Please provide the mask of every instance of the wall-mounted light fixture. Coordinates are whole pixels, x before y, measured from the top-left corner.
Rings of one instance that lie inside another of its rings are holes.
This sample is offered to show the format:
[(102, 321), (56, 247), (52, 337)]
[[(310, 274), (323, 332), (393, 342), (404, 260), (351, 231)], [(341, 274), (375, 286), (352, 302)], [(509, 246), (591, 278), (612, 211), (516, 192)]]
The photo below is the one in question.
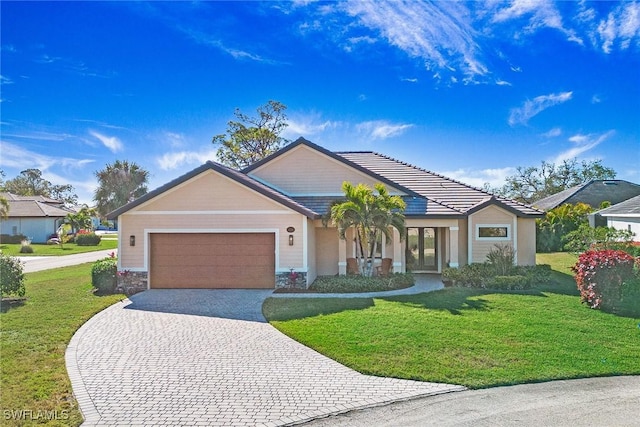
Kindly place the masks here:
[(289, 246), (293, 246), (294, 244), (294, 237), (291, 233), (289, 236)]
[(135, 246), (135, 235), (130, 235), (129, 240), (130, 247), (131, 246)]

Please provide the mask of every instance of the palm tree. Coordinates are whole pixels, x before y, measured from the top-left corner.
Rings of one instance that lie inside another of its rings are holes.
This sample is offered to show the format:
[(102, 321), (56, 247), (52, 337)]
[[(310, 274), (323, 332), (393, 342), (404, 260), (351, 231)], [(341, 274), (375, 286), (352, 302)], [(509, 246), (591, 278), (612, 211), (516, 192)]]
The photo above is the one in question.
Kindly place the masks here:
[(407, 206), (400, 196), (391, 196), (382, 184), (375, 184), (374, 188), (377, 193), (365, 184), (359, 184), (355, 186), (349, 182), (344, 182), (342, 186), (346, 200), (333, 202), (328, 215), (324, 220), (325, 226), (330, 222), (338, 228), (340, 238), (345, 239), (347, 230), (351, 228), (355, 228), (356, 255), (359, 260), (358, 264), (362, 275), (370, 277), (373, 273), (373, 259), (377, 250), (378, 237), (383, 234), (388, 239), (392, 239), (392, 228), (397, 229), (402, 237), (404, 233), (404, 210)]
[(96, 208), (100, 215), (105, 216), (110, 212), (126, 204), (147, 193), (147, 184), (149, 176), (149, 172), (139, 167), (136, 163), (132, 162), (116, 160), (113, 164), (108, 164), (105, 169), (94, 173), (98, 179), (98, 187), (94, 195), (94, 199), (96, 202)]

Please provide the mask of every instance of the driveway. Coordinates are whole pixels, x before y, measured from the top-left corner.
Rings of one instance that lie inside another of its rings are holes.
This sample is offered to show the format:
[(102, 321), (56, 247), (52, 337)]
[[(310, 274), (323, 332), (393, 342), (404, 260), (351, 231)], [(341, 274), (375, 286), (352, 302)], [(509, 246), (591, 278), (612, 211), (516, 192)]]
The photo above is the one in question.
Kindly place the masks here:
[(261, 311), (262, 302), (273, 293), (269, 290), (150, 290), (133, 296), (99, 313), (82, 326), (72, 338), (66, 353), (66, 361), (74, 392), (86, 421), (84, 425), (197, 425), (272, 426), (303, 422), (315, 418), (417, 397), (463, 390), (460, 386), (375, 377), (360, 374), (290, 339), (266, 323)]

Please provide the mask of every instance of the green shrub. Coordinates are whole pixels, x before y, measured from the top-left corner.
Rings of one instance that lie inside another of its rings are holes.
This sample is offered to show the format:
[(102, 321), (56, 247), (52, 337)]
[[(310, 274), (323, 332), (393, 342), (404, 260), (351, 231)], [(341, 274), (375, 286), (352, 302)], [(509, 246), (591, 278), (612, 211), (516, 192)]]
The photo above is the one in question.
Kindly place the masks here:
[(495, 276), (490, 284), (491, 289), (508, 290), (522, 290), (531, 288), (531, 283), (527, 277), (523, 275), (509, 275), (505, 276)]
[(91, 277), (92, 275), (92, 284), (100, 294), (108, 294), (114, 292), (117, 284), (117, 258), (113, 257), (109, 257), (96, 261), (92, 266)]
[(21, 253), (28, 254), (34, 253), (34, 250), (32, 246), (28, 245), (22, 245), (19, 252)]
[(352, 293), (385, 291), (405, 288), (411, 286), (415, 283), (414, 276), (410, 273), (395, 273), (387, 277), (374, 277), (352, 276), (338, 275), (340, 276), (320, 276), (312, 284), (309, 289), (315, 292), (324, 293)]
[(28, 240), (26, 236), (21, 234), (13, 235), (5, 234), (1, 234), (0, 237), (0, 243), (11, 244), (18, 244), (25, 240)]
[(637, 271), (636, 277), (627, 280), (623, 283), (621, 293), (621, 298), (618, 311), (620, 314), (635, 317), (640, 317), (640, 275)]
[[(528, 289), (535, 286), (549, 284), (552, 276), (550, 265), (522, 266), (511, 266), (509, 274), (498, 274), (494, 265), (487, 263), (475, 263), (456, 268), (450, 268), (444, 269), (442, 274), (443, 280), (453, 282), (454, 285), (460, 287), (481, 288), (504, 289)], [(518, 283), (509, 284), (514, 281)]]
[(494, 275), (499, 275), (506, 276), (511, 274), (514, 269), (515, 257), (516, 253), (512, 246), (507, 244), (505, 245), (496, 244), (489, 252), (487, 255), (487, 262), (494, 271)]
[(24, 296), (25, 292), (23, 267), (21, 262), (17, 258), (5, 255), (0, 252), (0, 296), (3, 297), (6, 295), (16, 295), (20, 297)]
[(550, 265), (546, 264), (539, 264), (541, 265), (525, 266), (519, 266), (515, 267), (514, 272), (515, 275), (521, 275), (526, 277), (530, 285), (530, 287), (534, 287), (538, 285), (547, 285), (551, 283), (552, 275), (552, 270)]
[(101, 237), (92, 232), (87, 234), (77, 234), (75, 237), (75, 243), (79, 246), (98, 246), (101, 241)]
[(576, 273), (575, 280), (581, 295), (581, 302), (586, 303), (592, 308), (615, 312), (617, 311), (622, 300), (622, 293), (623, 283), (630, 281), (634, 278), (634, 265), (635, 259), (624, 251), (614, 250), (603, 250), (599, 251), (588, 251), (580, 255), (577, 262), (571, 269)]

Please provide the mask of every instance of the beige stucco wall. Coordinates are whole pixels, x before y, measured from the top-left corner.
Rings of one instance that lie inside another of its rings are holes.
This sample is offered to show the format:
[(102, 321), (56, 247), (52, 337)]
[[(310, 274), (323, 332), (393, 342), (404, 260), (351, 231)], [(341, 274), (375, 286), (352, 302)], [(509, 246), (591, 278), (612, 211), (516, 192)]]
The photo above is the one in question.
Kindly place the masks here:
[[(307, 219), (304, 215), (298, 213), (213, 171), (207, 171), (202, 174), (124, 214), (119, 217), (119, 268), (140, 271), (147, 271), (149, 234), (155, 232), (167, 232), (174, 233), (197, 232), (213, 233), (220, 232), (273, 232), (276, 236), (276, 272), (286, 272), (291, 268), (306, 272), (307, 265), (304, 261), (304, 230)], [(136, 239), (136, 246), (129, 246), (129, 238), (132, 234)], [(295, 244), (290, 247), (288, 242), (289, 234), (293, 234)], [(290, 226), (295, 228), (295, 232), (289, 233), (285, 230)]]
[(306, 227), (307, 241), (306, 248), (305, 260), (307, 267), (307, 286), (313, 283), (318, 274), (317, 271), (317, 242), (318, 238), (317, 234), (317, 230), (314, 226), (314, 221), (310, 219), (305, 219)]
[(316, 235), (316, 253), (317, 275), (338, 275), (338, 265), (339, 259), (338, 250), (339, 238), (337, 228), (327, 228), (321, 227), (315, 229)]
[(517, 259), (518, 265), (536, 265), (536, 232), (535, 219), (531, 218), (518, 218), (517, 223), (517, 235), (518, 239), (517, 252)]
[[(268, 183), (289, 195), (311, 195), (315, 194), (330, 195), (341, 195), (343, 182), (348, 181), (354, 184), (362, 183), (372, 186), (378, 182), (371, 177), (317, 151), (305, 146), (301, 145), (281, 155), (277, 158), (251, 172), (249, 175), (253, 177)], [(403, 194), (395, 189), (387, 188), (391, 194)]]
[[(513, 237), (517, 234), (517, 219), (515, 215), (507, 211), (496, 206), (489, 206), (469, 216), (469, 225), (468, 234), (470, 241), (470, 246), (471, 252), (469, 262), (478, 263), (486, 262), (486, 257), (490, 250), (497, 244), (503, 245), (507, 244), (512, 246), (517, 250), (517, 244)], [(476, 227), (479, 226), (508, 226), (509, 230), (508, 239), (490, 238), (478, 239)]]

